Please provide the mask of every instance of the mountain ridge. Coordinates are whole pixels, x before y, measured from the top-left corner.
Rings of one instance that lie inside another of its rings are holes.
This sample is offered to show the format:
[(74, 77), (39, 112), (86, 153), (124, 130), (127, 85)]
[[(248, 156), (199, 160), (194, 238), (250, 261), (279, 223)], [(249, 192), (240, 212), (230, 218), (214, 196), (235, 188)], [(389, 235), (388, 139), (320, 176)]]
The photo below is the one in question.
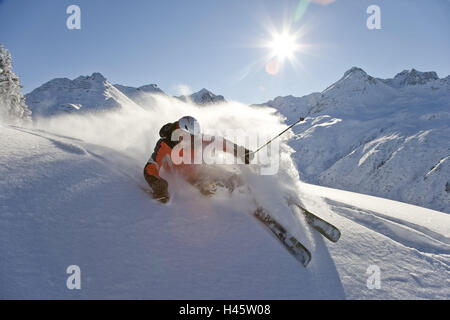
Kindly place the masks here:
[[(307, 117), (306, 121), (293, 128), (294, 137), (289, 144), (296, 151), (295, 160), (304, 181), (330, 187), (360, 192), (423, 206), (450, 213), (450, 194), (448, 177), (450, 177), (450, 144), (447, 137), (450, 136), (450, 77), (439, 78), (435, 72), (421, 72), (414, 69), (406, 70), (389, 79), (381, 79), (372, 77), (359, 68), (351, 68), (336, 82), (321, 92), (299, 97), (289, 96), (279, 97), (257, 106), (268, 106), (273, 108), (287, 119), (286, 123), (294, 123), (300, 116)], [(436, 172), (432, 168), (439, 168)]]
[[(26, 101), (35, 117), (48, 117), (66, 113), (87, 112), (96, 112), (119, 108), (127, 105), (134, 104), (144, 107), (150, 107), (155, 103), (154, 96), (157, 95), (170, 96), (155, 84), (148, 84), (137, 87), (128, 86), (120, 84), (113, 84), (104, 76), (100, 72), (95, 72), (87, 76), (79, 76), (72, 80), (68, 78), (57, 78), (51, 79), (29, 93), (25, 95)], [(212, 104), (226, 102), (223, 96), (214, 94), (210, 91), (204, 88), (187, 96), (176, 96), (172, 97), (185, 102), (191, 102), (200, 105)]]

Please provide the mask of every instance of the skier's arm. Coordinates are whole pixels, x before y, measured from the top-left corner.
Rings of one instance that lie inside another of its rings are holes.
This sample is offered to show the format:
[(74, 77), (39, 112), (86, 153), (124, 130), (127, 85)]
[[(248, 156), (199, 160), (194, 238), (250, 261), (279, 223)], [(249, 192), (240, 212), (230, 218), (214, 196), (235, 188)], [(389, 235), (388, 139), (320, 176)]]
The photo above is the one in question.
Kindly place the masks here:
[(248, 164), (253, 160), (254, 156), (253, 152), (248, 149), (245, 148), (245, 147), (237, 145), (238, 144), (233, 144), (233, 153), (235, 157), (239, 157), (245, 164)]
[(226, 139), (222, 137), (214, 137), (205, 135), (203, 138), (202, 143), (203, 141), (203, 147), (204, 147), (212, 143), (217, 139), (221, 139), (223, 142), (223, 147), (222, 145), (223, 152), (232, 153), (235, 157), (239, 157), (245, 164), (249, 164), (250, 162), (254, 157), (254, 156), (253, 152)]
[(220, 138), (223, 140), (223, 151), (229, 153), (233, 154), (235, 157), (239, 157), (245, 164), (249, 164), (251, 160), (252, 160), (254, 156), (252, 152), (244, 147), (236, 144), (224, 138)]

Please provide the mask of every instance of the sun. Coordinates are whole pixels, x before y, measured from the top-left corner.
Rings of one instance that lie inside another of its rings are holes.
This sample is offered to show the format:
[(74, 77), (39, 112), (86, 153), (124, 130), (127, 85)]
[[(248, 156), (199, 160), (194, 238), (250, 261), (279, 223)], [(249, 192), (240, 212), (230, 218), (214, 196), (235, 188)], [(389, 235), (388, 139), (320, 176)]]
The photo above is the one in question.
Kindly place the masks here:
[(271, 53), (272, 57), (277, 57), (280, 61), (284, 61), (287, 58), (292, 61), (296, 52), (299, 48), (299, 44), (297, 42), (298, 39), (295, 35), (291, 34), (287, 31), (283, 31), (281, 34), (276, 32), (272, 34), (272, 41), (268, 44), (272, 51)]
[(273, 28), (269, 29), (270, 35), (270, 40), (264, 42), (264, 47), (268, 49), (268, 55), (266, 56), (265, 69), (268, 74), (275, 75), (281, 71), (286, 61), (287, 61), (296, 69), (300, 65), (300, 61), (297, 60), (298, 53), (305, 51), (306, 45), (301, 43), (302, 34), (302, 28), (293, 33), (289, 27), (285, 27), (280, 31)]
[(312, 26), (305, 24), (294, 26), (293, 22), (287, 21), (277, 28), (271, 20), (265, 20), (263, 26), (266, 32), (264, 39), (257, 40), (253, 46), (264, 50), (264, 55), (247, 67), (245, 71), (241, 75), (240, 79), (245, 78), (253, 68), (264, 69), (267, 74), (275, 76), (283, 71), (288, 69), (289, 65), (295, 72), (304, 67), (302, 59), (303, 55), (310, 55), (313, 48), (312, 44), (307, 42), (309, 38), (307, 35)]

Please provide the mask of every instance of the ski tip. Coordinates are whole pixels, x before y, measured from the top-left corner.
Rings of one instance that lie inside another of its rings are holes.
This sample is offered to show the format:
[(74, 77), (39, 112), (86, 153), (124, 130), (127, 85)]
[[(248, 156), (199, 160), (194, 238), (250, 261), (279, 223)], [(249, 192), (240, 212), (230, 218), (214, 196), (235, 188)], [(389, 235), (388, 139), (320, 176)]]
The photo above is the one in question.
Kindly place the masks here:
[(311, 260), (311, 256), (310, 253), (307, 257), (302, 263), (305, 268), (307, 267)]
[(334, 231), (328, 234), (324, 232), (323, 235), (330, 241), (334, 243), (338, 242), (341, 236), (341, 234), (340, 230), (336, 228), (337, 229), (333, 230)]
[(339, 230), (335, 233), (337, 234), (331, 239), (330, 240), (335, 243), (339, 240), (341, 236), (341, 232)]
[(301, 252), (297, 251), (296, 253), (293, 253), (294, 256), (296, 260), (298, 260), (304, 267), (308, 267), (307, 266), (311, 260), (311, 254), (309, 250), (303, 247)]

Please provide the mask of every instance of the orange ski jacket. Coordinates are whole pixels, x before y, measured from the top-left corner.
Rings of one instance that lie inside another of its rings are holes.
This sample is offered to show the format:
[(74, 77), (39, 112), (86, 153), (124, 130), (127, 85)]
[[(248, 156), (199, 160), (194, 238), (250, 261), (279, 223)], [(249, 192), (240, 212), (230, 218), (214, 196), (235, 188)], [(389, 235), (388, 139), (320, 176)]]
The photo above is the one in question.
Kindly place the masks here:
[[(201, 165), (192, 163), (185, 164), (187, 163), (175, 164), (172, 158), (172, 149), (181, 141), (171, 141), (172, 132), (179, 128), (178, 127), (178, 122), (169, 123), (163, 126), (160, 131), (160, 138), (155, 147), (153, 152), (144, 169), (144, 175), (147, 181), (154, 179), (147, 179), (153, 177), (161, 179), (160, 172), (162, 168), (169, 171), (174, 171), (181, 174), (187, 181), (194, 181), (198, 174)], [(230, 141), (223, 139), (223, 152), (232, 151), (236, 157), (237, 154), (238, 146)], [(214, 141), (207, 141), (202, 140), (202, 147), (204, 147)], [(181, 150), (179, 156), (182, 156), (183, 150)], [(194, 157), (192, 149), (191, 160)]]

